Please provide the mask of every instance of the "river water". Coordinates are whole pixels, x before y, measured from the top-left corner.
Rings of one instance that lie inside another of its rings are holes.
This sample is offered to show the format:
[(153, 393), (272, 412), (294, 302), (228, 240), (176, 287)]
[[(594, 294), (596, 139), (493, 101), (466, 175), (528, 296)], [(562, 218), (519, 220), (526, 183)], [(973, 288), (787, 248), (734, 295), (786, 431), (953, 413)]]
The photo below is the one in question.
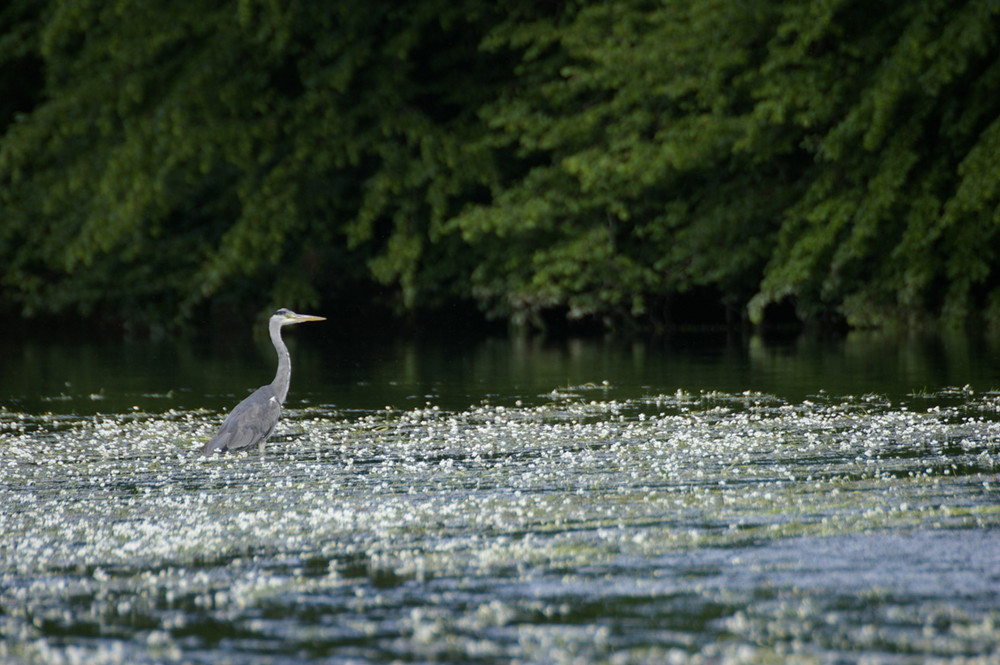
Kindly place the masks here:
[(265, 452), (203, 458), (195, 453), (247, 389), (269, 381), (275, 361), (267, 343), (197, 345), (179, 342), (7, 341), (0, 370), (0, 663), (384, 663), (710, 663), (997, 662), (1000, 658), (1000, 402), (997, 348), (984, 340), (855, 336), (834, 340), (691, 337), (664, 343), (510, 341), (332, 343), (318, 324), (289, 334), (295, 372), (285, 414)]

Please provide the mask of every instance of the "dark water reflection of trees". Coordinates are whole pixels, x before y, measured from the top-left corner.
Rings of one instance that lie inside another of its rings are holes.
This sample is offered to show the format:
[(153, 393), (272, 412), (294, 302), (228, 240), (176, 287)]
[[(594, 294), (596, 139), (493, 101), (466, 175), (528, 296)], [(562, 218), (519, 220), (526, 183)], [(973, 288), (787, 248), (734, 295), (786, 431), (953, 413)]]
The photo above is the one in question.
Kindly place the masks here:
[[(539, 400), (555, 389), (596, 388), (602, 397), (623, 399), (681, 391), (766, 392), (793, 401), (824, 393), (832, 395), (886, 394), (892, 398), (957, 386), (986, 392), (1000, 386), (1000, 352), (997, 340), (973, 336), (901, 336), (860, 332), (834, 338), (803, 336), (785, 339), (731, 336), (709, 332), (678, 335), (667, 340), (629, 342), (582, 339), (547, 341), (535, 338), (506, 338), (409, 341), (335, 338), (319, 327), (287, 334), (293, 358), (293, 377), (288, 406), (319, 405), (348, 409), (410, 408), (428, 403), (456, 410), (488, 400), (498, 403)], [(10, 411), (72, 413), (184, 410), (200, 408), (224, 410), (250, 390), (271, 380), (276, 362), (268, 341), (249, 337), (235, 341), (202, 343), (192, 338), (130, 341), (27, 338), (6, 339), (0, 359), (0, 403)]]

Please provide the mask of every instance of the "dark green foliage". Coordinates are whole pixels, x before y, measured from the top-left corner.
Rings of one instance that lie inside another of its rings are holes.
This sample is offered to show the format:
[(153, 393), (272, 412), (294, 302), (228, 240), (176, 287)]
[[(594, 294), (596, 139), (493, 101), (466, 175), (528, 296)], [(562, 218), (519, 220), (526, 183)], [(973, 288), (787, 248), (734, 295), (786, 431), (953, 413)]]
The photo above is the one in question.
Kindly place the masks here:
[[(205, 300), (225, 296), (258, 309), (268, 300), (308, 308), (371, 279), (398, 285), (402, 304), (414, 307), (426, 276), (421, 269), (423, 256), (461, 254), (433, 235), (478, 168), (460, 153), (488, 85), (477, 84), (468, 63), (479, 57), (476, 39), (460, 34), (477, 21), (475, 9), (448, 2), (406, 11), (368, 2), (194, 3), (55, 2), (41, 15), (24, 17), (17, 27), (45, 63), (41, 101), (6, 127), (0, 157), (0, 196), (6, 212), (3, 233), (3, 280), (6, 296), (28, 312), (103, 309), (142, 319), (183, 321)], [(448, 40), (448, 53), (427, 50)]]
[[(496, 185), (490, 202), (468, 208), (453, 221), (469, 243), (496, 246), (472, 276), (477, 296), (504, 316), (523, 317), (554, 306), (564, 306), (571, 317), (656, 318), (665, 297), (704, 284), (716, 285), (729, 301), (743, 303), (756, 291), (748, 276), (759, 276), (776, 232), (776, 219), (797, 184), (780, 173), (788, 167), (786, 151), (769, 143), (767, 159), (735, 149), (744, 132), (752, 97), (743, 77), (761, 54), (766, 26), (775, 20), (770, 4), (667, 3), (651, 9), (646, 2), (585, 5), (574, 13), (526, 21), (520, 18), (498, 25), (484, 43), (488, 49), (511, 49), (524, 53), (516, 84), (481, 112), (491, 131), (483, 140), (517, 160), (520, 167)], [(763, 185), (770, 196), (756, 195)]]
[(401, 313), (472, 298), (490, 315), (524, 323), (554, 312), (617, 326), (668, 324), (668, 304), (678, 293), (715, 293), (728, 306), (759, 322), (769, 305), (792, 300), (802, 320), (838, 315), (859, 326), (941, 319), (960, 323), (977, 314), (1000, 323), (1000, 280), (995, 265), (1000, 242), (1000, 4), (994, 0), (897, 2), (706, 0), (598, 3), (364, 2), (257, 1), (165, 3), (15, 0), (0, 10), (0, 276), (3, 302), (27, 313), (75, 310), (149, 323), (184, 322), (209, 302), (230, 302), (242, 308), (334, 305), (364, 293), (386, 294)]
[[(802, 130), (802, 143), (816, 159), (805, 195), (784, 212), (780, 237), (759, 292), (751, 303), (751, 314), (759, 317), (763, 304), (794, 295), (806, 316), (833, 307), (858, 325), (879, 325), (931, 316), (958, 323), (985, 304), (989, 318), (996, 319), (997, 281), (990, 268), (996, 243), (999, 166), (996, 135), (1000, 101), (995, 93), (1000, 62), (997, 58), (997, 2), (963, 3), (925, 2), (870, 6), (847, 3), (823, 32), (804, 46), (819, 60), (830, 57), (831, 76), (815, 88), (817, 93), (837, 86), (827, 105), (836, 112)], [(779, 87), (794, 68), (789, 64), (776, 79)], [(788, 34), (802, 40), (807, 33), (802, 30)], [(838, 41), (837, 51), (819, 47)]]

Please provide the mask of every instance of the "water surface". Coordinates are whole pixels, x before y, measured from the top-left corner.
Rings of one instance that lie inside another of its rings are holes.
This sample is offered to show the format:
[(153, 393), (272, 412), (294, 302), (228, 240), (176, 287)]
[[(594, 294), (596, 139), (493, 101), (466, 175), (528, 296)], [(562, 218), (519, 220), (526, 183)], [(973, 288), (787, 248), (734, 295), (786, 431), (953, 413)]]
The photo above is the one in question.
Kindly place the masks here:
[(0, 421), (0, 658), (5, 662), (365, 663), (396, 662), (497, 663), (990, 662), (1000, 657), (999, 396), (992, 391), (995, 361), (988, 345), (850, 339), (830, 342), (643, 345), (488, 343), (463, 348), (394, 344), (336, 352), (319, 337), (296, 337), (290, 406), (264, 456), (248, 454), (204, 458), (192, 452), (211, 435), (241, 391), (271, 378), (269, 349), (231, 347), (217, 356), (172, 344), (23, 346), (5, 362)]
[[(711, 332), (689, 333), (659, 342), (546, 341), (535, 339), (389, 341), (339, 338), (324, 323), (287, 329), (285, 336), (292, 351), (294, 372), (289, 405), (319, 404), (342, 409), (408, 408), (430, 402), (449, 409), (462, 409), (485, 400), (533, 400), (560, 387), (594, 384), (613, 386), (618, 397), (686, 391), (763, 392), (797, 400), (823, 392), (839, 395), (877, 393), (896, 398), (915, 392), (968, 385), (980, 392), (1000, 388), (1000, 340), (975, 337), (909, 337), (856, 333), (845, 338), (823, 339), (808, 337), (768, 340), (759, 336), (744, 338)], [(273, 376), (276, 356), (262, 330), (255, 334), (214, 341), (187, 339), (146, 340), (19, 338), (4, 340), (0, 363), (0, 405), (14, 412), (82, 414), (227, 408)]]

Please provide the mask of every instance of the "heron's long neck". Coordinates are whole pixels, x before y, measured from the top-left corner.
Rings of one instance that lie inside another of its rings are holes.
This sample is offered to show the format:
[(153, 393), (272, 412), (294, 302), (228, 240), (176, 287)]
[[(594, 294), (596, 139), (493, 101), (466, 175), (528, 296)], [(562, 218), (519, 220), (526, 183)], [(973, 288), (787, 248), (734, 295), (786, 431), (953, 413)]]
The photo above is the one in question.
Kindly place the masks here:
[(290, 355), (287, 348), (282, 339), (281, 334), (281, 325), (277, 322), (272, 322), (269, 326), (270, 337), (278, 356), (278, 364), (275, 378), (271, 384), (281, 404), (285, 401), (290, 384), (291, 368)]

